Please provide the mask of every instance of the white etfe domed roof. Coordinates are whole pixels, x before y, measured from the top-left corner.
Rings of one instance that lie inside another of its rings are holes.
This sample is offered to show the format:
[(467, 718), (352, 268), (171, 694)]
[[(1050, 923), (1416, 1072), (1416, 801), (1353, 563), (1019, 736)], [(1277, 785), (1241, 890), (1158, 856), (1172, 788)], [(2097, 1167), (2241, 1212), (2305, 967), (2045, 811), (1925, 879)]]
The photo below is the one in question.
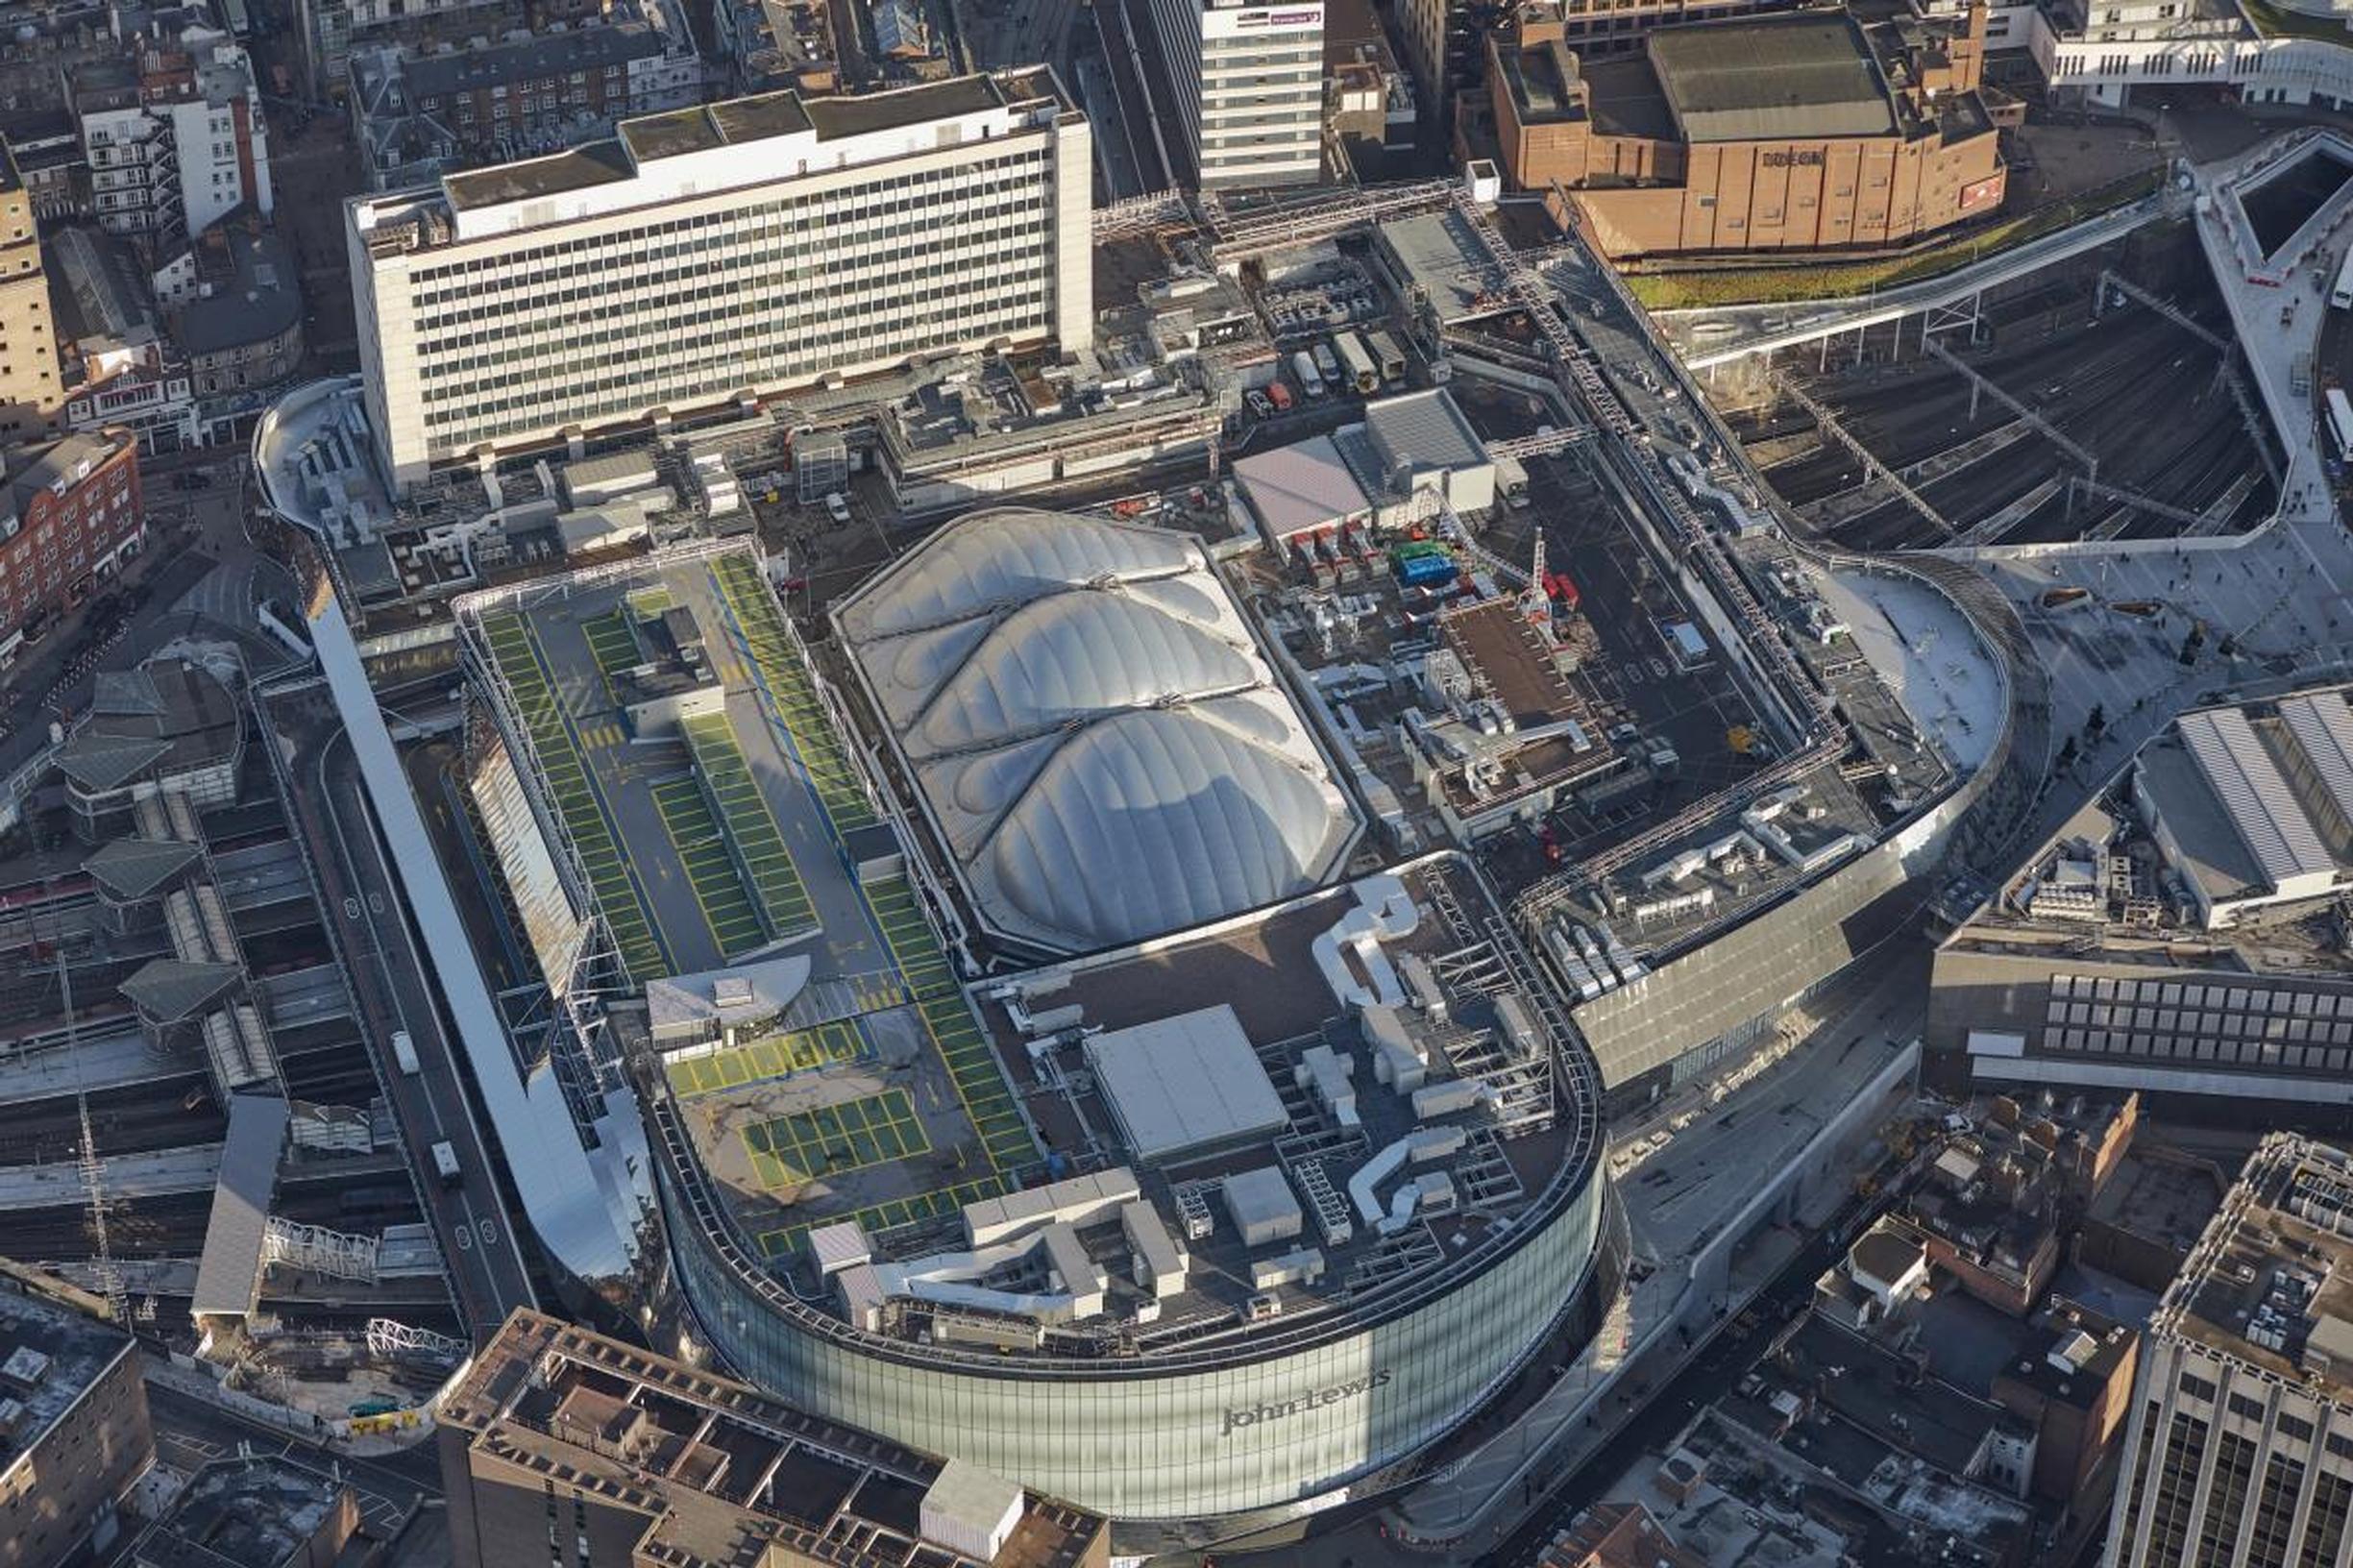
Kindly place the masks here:
[(1199, 545), (1180, 534), (1024, 509), (993, 509), (959, 519), (836, 609), (836, 626), (978, 909), (1004, 936), (1068, 952), (1116, 945), (1225, 917), (1305, 892), (1336, 874), (1360, 824)]

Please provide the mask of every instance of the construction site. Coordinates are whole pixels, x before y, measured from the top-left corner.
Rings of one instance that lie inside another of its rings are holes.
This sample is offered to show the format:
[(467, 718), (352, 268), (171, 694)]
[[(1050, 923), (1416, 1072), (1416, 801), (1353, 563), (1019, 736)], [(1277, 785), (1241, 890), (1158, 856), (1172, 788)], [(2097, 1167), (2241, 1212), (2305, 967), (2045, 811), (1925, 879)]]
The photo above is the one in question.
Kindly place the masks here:
[(0, 868), (0, 1024), (1, 1201), (12, 1213), (8, 1254), (110, 1300), (119, 1319), (180, 1349), (208, 1354), (234, 1384), (331, 1417), (406, 1407), (447, 1374), (464, 1328), (435, 1233), (375, 1065), (377, 1051), (312, 875), (327, 801), (296, 793), (286, 736), (242, 665), (162, 659), (100, 674), (90, 709), (57, 746), (58, 807), (32, 824), (44, 848)]
[(2243, 533), (2271, 514), (2278, 502), (2282, 454), (2258, 402), (2207, 261), (2188, 225), (2158, 224), (2108, 247), (1987, 291), (1966, 308), (1915, 315), (1714, 369), (1710, 394), (1790, 515), (1824, 542), (1866, 551)]

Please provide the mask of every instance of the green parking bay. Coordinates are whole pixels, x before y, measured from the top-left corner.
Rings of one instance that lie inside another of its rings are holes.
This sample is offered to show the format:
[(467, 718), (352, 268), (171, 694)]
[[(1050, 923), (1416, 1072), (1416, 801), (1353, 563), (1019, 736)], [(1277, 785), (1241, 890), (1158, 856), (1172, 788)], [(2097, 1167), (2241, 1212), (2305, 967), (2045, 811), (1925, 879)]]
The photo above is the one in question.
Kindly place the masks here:
[(772, 1189), (793, 1188), (830, 1174), (843, 1173), (924, 1153), (931, 1146), (905, 1090), (891, 1089), (875, 1095), (769, 1119), (745, 1128), (742, 1136), (760, 1183)]

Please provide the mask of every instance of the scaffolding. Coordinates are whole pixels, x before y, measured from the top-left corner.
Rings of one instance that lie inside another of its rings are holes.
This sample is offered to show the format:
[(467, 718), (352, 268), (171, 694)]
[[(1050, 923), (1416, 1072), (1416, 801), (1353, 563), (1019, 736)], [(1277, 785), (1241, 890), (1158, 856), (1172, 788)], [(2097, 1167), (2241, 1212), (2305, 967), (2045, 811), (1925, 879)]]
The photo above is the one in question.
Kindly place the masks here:
[(371, 1317), (365, 1325), (365, 1341), (370, 1356), (384, 1360), (425, 1360), (453, 1365), (464, 1359), (472, 1347), (465, 1340), (382, 1317)]
[(262, 1266), (283, 1265), (307, 1273), (374, 1285), (378, 1281), (378, 1242), (376, 1238), (334, 1232), (322, 1227), (295, 1223), (272, 1214), (267, 1218), (263, 1234)]

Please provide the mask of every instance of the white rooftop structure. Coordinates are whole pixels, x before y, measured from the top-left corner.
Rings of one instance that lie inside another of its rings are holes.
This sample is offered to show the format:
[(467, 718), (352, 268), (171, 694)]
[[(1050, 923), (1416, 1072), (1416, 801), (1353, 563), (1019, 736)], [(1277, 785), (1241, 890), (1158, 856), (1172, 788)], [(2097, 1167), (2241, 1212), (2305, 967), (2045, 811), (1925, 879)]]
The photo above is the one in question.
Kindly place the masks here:
[(836, 626), (864, 687), (981, 919), (1001, 937), (1039, 951), (1076, 952), (1119, 945), (1261, 907), (1315, 888), (1338, 872), (1362, 825), (1200, 543), (1180, 533), (1009, 506), (969, 514), (916, 548), (835, 609)]
[(1222, 1004), (1093, 1036), (1085, 1042), (1084, 1051), (1134, 1157), (1146, 1164), (1181, 1158), (1189, 1153), (1267, 1136), (1284, 1128), (1288, 1119), (1280, 1098), (1231, 1005)]
[(2279, 893), (2324, 892), (2334, 879), (2336, 865), (2287, 781), (2242, 711), (2226, 708), (2189, 713), (2179, 720), (2179, 729), (2190, 753), (2265, 876)]
[(919, 1507), (919, 1530), (923, 1537), (987, 1563), (994, 1560), (1020, 1521), (1026, 1505), (1022, 1488), (969, 1461), (950, 1458), (924, 1493)]
[(1365, 410), (1366, 427), (1379, 452), (1390, 459), (1435, 467), (1464, 467), (1491, 461), (1485, 447), (1446, 388), (1437, 387), (1368, 402)]
[(1243, 457), (1234, 463), (1235, 477), (1270, 545), (1279, 546), (1298, 536), (1332, 529), (1370, 516), (1371, 502), (1330, 435), (1318, 435), (1291, 445)]

